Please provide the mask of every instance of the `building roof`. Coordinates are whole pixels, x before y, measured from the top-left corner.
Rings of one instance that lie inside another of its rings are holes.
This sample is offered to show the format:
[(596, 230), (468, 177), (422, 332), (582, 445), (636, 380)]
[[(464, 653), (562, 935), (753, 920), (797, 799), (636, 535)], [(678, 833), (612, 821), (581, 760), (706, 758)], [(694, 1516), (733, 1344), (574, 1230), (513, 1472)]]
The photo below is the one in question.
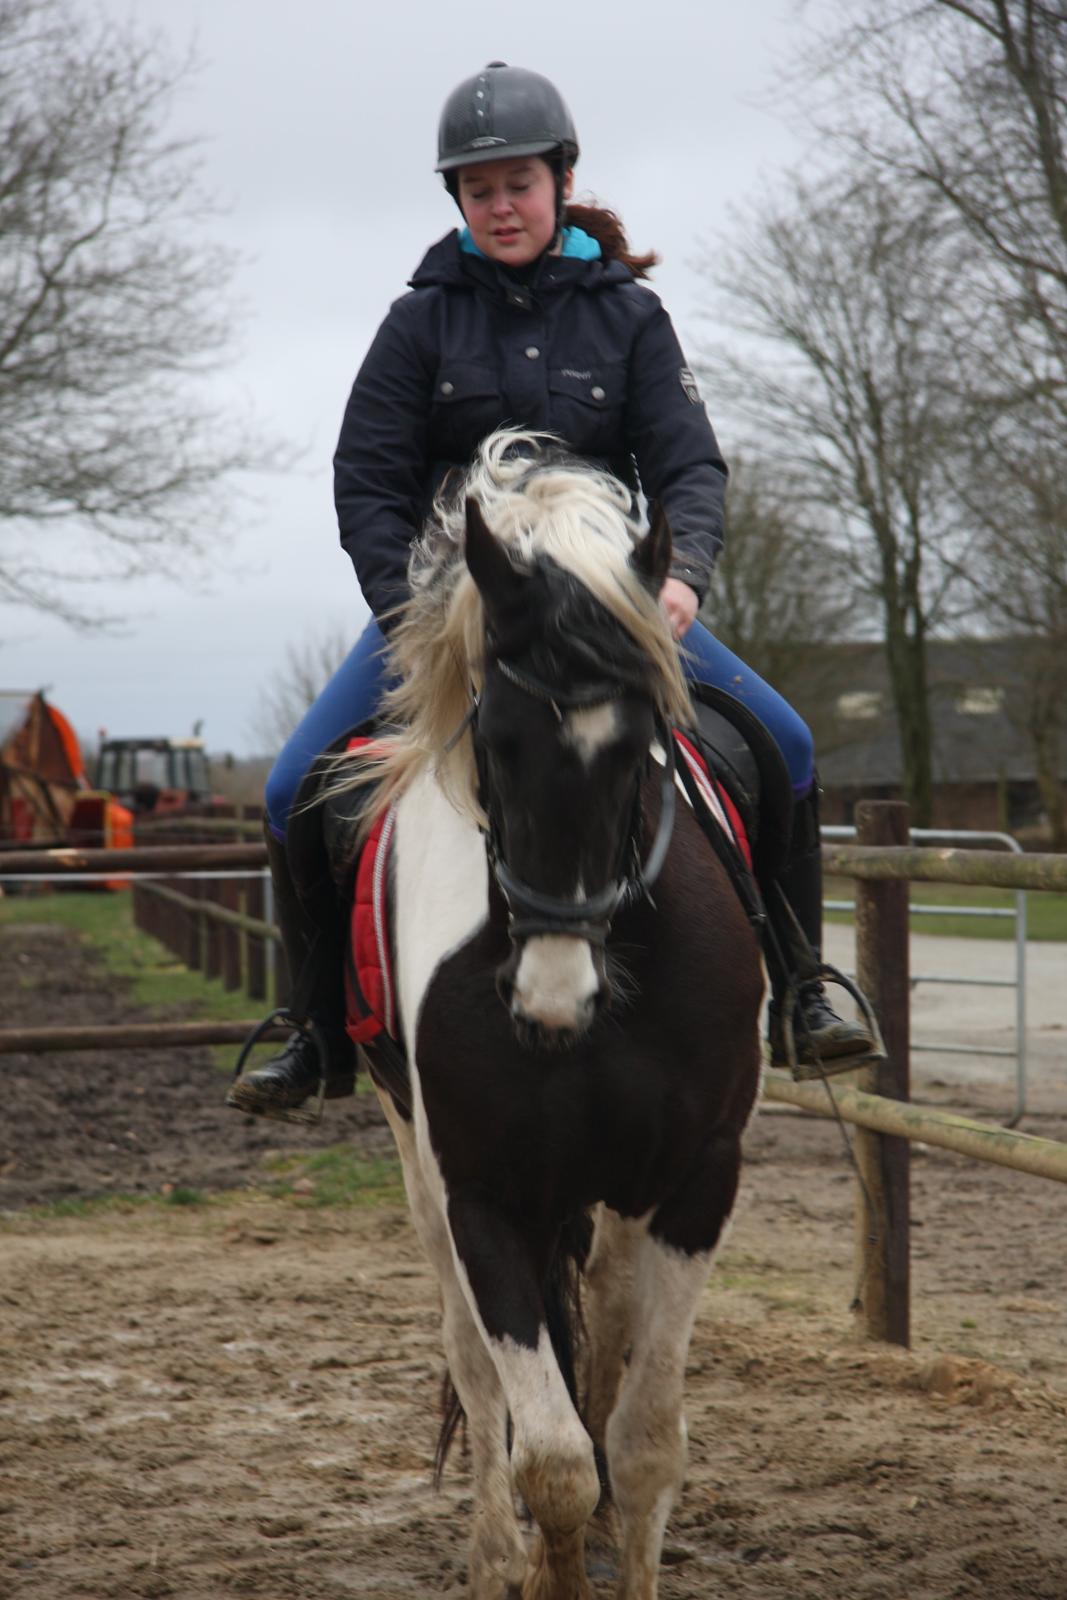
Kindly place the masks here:
[(0, 690), (0, 751), (23, 726), (27, 720), (34, 692)]
[[(927, 658), (935, 783), (1027, 782), (1035, 778), (1035, 754), (1027, 720), (1035, 686), (1048, 691), (1049, 675), (1042, 672), (1041, 643), (1024, 639), (930, 641)], [(903, 775), (897, 719), (893, 710), (885, 648), (881, 643), (847, 643), (821, 647), (824, 667), (827, 651), (837, 670), (822, 674), (816, 703), (801, 689), (796, 692), (797, 709), (819, 725), (820, 735), (816, 755), (823, 784), (828, 787), (900, 785)], [(1058, 709), (1062, 774), (1067, 779), (1067, 693), (1062, 693)], [(827, 680), (835, 700), (832, 715), (827, 704)]]

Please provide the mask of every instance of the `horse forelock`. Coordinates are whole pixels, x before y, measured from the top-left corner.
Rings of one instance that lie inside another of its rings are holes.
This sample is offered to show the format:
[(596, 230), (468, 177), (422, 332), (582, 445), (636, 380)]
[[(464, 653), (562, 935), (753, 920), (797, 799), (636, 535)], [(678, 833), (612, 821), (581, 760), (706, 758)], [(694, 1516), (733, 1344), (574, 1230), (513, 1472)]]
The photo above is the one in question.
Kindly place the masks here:
[(570, 458), (552, 436), (505, 428), (488, 437), (461, 483), (447, 486), (413, 552), (410, 570), (411, 594), (396, 623), (389, 643), (399, 681), (386, 697), (385, 714), (401, 731), (381, 741), (374, 760), (364, 763), (356, 784), (384, 779), (370, 806), (375, 813), (429, 764), (453, 801), (480, 823), (485, 820), (479, 804), (472, 741), (466, 736), (447, 749), (485, 678), (486, 621), (482, 599), (464, 560), (467, 498), (477, 499), (486, 523), (522, 572), (559, 568), (564, 579), (549, 583), (556, 603), (550, 634), (538, 643), (559, 652), (561, 662), (593, 661), (596, 640), (606, 644), (610, 629), (590, 629), (598, 606), (623, 632), (614, 645), (622, 676), (631, 680), (637, 663), (645, 662), (647, 688), (664, 717), (685, 722), (690, 700), (666, 618), (630, 561), (642, 531), (631, 511), (631, 492), (613, 476)]

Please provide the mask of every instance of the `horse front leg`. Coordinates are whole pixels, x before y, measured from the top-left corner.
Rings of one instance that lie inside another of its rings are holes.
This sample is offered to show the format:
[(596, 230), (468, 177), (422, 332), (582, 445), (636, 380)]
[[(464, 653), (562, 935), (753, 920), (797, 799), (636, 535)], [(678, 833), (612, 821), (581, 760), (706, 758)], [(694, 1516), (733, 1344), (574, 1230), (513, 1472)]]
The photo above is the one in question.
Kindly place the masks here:
[(644, 1225), (601, 1206), (597, 1213), (593, 1243), (584, 1274), (584, 1290), (587, 1348), (584, 1405), (585, 1421), (596, 1447), (605, 1452), (607, 1423), (617, 1399), (630, 1339), (635, 1261), (645, 1234)]
[(470, 1304), (503, 1387), (513, 1426), (511, 1461), (514, 1482), (538, 1527), (541, 1539), (522, 1586), (522, 1600), (592, 1600), (584, 1565), (584, 1530), (598, 1503), (600, 1490), (592, 1442), (577, 1414), (549, 1337), (541, 1288), (542, 1277), (527, 1239), (506, 1219), (476, 1200), (450, 1202), (449, 1221)]
[(699, 1173), (653, 1215), (636, 1254), (633, 1290), (631, 1354), (617, 1403), (605, 1430), (612, 1492), (622, 1527), (622, 1557), (617, 1600), (657, 1600), (659, 1563), (667, 1520), (685, 1476), (687, 1433), (683, 1404), (686, 1361), (698, 1300), (709, 1274), (713, 1251), (734, 1202), (740, 1161), (739, 1140), (717, 1139)]
[(456, 1269), (449, 1229), (435, 1191), (432, 1172), (428, 1175), (418, 1152), (412, 1126), (398, 1115), (388, 1093), (378, 1093), (399, 1149), (412, 1219), (424, 1251), (435, 1270), (442, 1295), (443, 1339), (450, 1375), (466, 1417), (471, 1461), (473, 1516), (468, 1552), (469, 1600), (517, 1600), (527, 1566), (527, 1549), (514, 1511), (507, 1440), (507, 1406), (498, 1374), (472, 1315)]

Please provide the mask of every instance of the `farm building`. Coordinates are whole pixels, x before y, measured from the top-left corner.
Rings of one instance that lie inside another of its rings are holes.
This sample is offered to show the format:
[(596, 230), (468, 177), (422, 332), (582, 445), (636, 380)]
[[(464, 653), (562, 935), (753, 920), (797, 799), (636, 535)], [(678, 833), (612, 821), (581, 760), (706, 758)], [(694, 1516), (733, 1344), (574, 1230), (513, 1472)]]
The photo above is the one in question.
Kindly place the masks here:
[[(1057, 671), (1043, 663), (1038, 642), (1022, 639), (934, 641), (927, 647), (934, 764), (933, 825), (942, 828), (1008, 831), (1046, 830), (1050, 821), (1050, 786), (1067, 790), (1067, 693), (1057, 691)], [(883, 645), (872, 642), (826, 646), (820, 653), (819, 693), (795, 689), (795, 703), (817, 731), (816, 753), (825, 797), (822, 812), (823, 823), (850, 823), (858, 799), (894, 799), (902, 797), (902, 761)]]
[(89, 787), (78, 739), (66, 718), (46, 700), (44, 692), (0, 691), (0, 841), (46, 842), (66, 839), (77, 796)]

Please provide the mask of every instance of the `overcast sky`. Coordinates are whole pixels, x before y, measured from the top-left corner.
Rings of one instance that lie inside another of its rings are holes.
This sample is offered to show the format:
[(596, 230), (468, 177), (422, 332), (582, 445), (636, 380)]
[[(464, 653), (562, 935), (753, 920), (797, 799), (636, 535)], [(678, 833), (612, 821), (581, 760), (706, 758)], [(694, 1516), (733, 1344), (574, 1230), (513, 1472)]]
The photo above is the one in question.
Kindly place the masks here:
[[(430, 244), (454, 226), (458, 215), (433, 172), (439, 106), (454, 84), (493, 58), (539, 70), (556, 81), (572, 109), (583, 148), (576, 185), (621, 212), (635, 247), (657, 249), (665, 259), (653, 278), (689, 350), (700, 334), (701, 285), (692, 265), (701, 238), (711, 239), (769, 176), (799, 156), (797, 140), (768, 104), (776, 66), (788, 60), (798, 25), (794, 0), (658, 0), (652, 5), (544, 0), (532, 7), (481, 0), (417, 0), (371, 5), (362, 0), (305, 0), (302, 5), (266, 6), (262, 0), (105, 0), (104, 10), (165, 35), (179, 49), (195, 38), (204, 65), (176, 107), (177, 126), (204, 138), (205, 182), (228, 206), (216, 233), (242, 253), (234, 288), (247, 309), (238, 361), (220, 386), (235, 405), (251, 404), (265, 428), (305, 449), (298, 470), (256, 484), (259, 504), (232, 527), (224, 572), (194, 591), (160, 583), (126, 586), (103, 598), (129, 619), (122, 637), (78, 634), (32, 611), (0, 608), (0, 688), (42, 688), (83, 734), (185, 733), (201, 718), (210, 749), (248, 755), (263, 748), (254, 726), (261, 688), (279, 671), (289, 643), (301, 644), (318, 627), (360, 629), (367, 613), (333, 520), (330, 461), (348, 388), (377, 326)], [(708, 395), (709, 411), (729, 455), (731, 423)]]

